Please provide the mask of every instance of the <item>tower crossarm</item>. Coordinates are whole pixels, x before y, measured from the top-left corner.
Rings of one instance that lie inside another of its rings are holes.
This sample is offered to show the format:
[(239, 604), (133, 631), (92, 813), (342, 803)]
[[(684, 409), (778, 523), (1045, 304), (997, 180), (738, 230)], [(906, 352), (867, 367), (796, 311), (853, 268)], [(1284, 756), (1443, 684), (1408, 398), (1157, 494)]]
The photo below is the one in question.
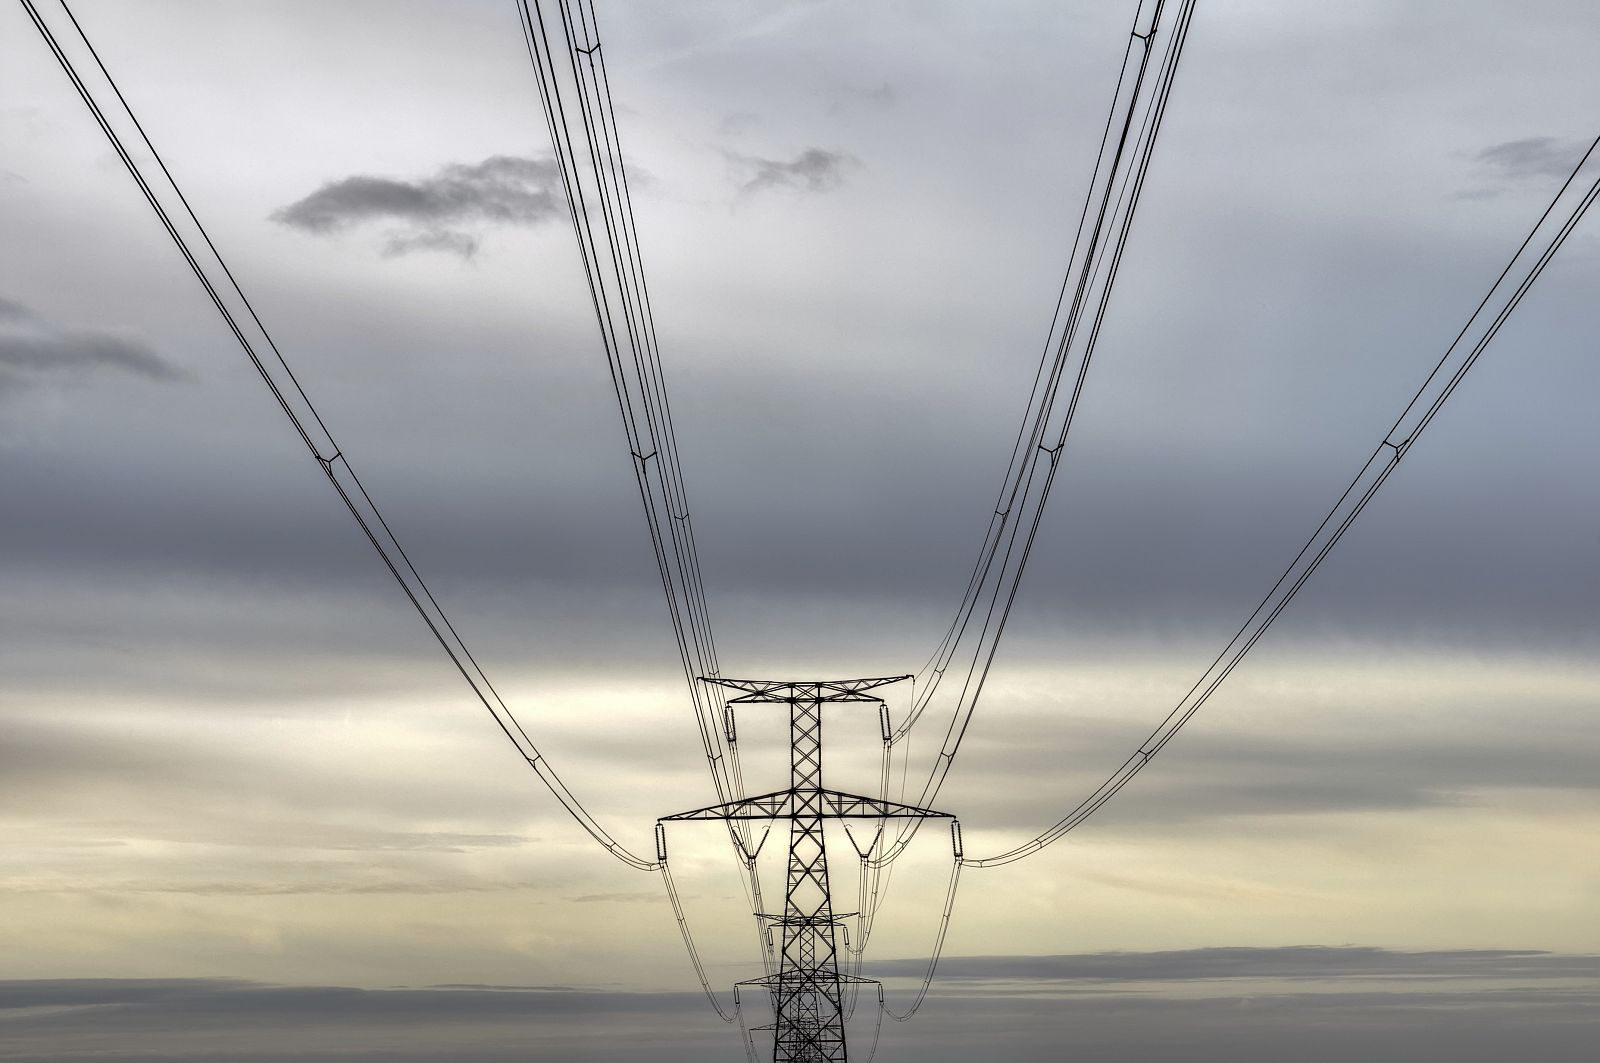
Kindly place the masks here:
[(790, 819), (801, 816), (829, 819), (918, 819), (951, 818), (951, 814), (871, 797), (832, 790), (797, 791), (792, 789), (748, 798), (662, 817), (660, 822), (727, 820), (767, 820)]
[(730, 679), (719, 677), (702, 677), (702, 682), (744, 692), (741, 696), (730, 699), (728, 704), (752, 704), (761, 703), (792, 704), (799, 701), (816, 702), (872, 702), (878, 699), (867, 694), (874, 689), (910, 679), (909, 675), (841, 680), (821, 680), (804, 682)]
[[(750, 986), (771, 989), (777, 988), (780, 982), (780, 977), (775, 975), (752, 978), (734, 983), (739, 986)], [(840, 973), (837, 977), (839, 982), (843, 984), (880, 985), (882, 980)], [(753, 1027), (754, 1030), (774, 1028), (769, 1025), (762, 1027)]]

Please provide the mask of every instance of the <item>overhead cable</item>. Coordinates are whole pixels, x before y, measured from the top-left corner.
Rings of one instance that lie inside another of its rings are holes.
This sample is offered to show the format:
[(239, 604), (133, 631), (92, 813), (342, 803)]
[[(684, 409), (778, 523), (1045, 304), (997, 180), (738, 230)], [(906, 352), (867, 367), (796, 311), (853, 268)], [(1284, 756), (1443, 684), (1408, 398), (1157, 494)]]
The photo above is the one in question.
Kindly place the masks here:
[(726, 1023), (733, 1023), (738, 1015), (739, 1003), (736, 992), (734, 1010), (732, 1014), (724, 1010), (711, 987), (701, 958), (686, 918), (681, 896), (671, 875), (670, 866), (666, 860), (661, 860), (659, 866), (660, 871), (679, 931), (705, 996), (720, 1018)]
[[(1355, 476), (1296, 555), (1202, 675), (1137, 749), (1101, 784), (1048, 829), (1029, 840), (994, 856), (964, 859), (970, 866), (989, 867), (1011, 863), (1036, 853), (1083, 823), (1149, 764), (1204, 705), (1273, 624), (1388, 479), (1482, 355), (1600, 193), (1600, 160), (1596, 160), (1597, 136), (1467, 320)], [(1577, 180), (1587, 166), (1596, 172), (1591, 180)]]
[(654, 323), (601, 41), (588, 0), (557, 0), (548, 22), (540, 0), (516, 0), (517, 12), (563, 188), (633, 466), (647, 528), (699, 734), (719, 801), (735, 800), (735, 768), (718, 720), (718, 707), (697, 677), (720, 675)]
[[(977, 705), (1016, 598), (1081, 399), (1171, 94), (1194, 12), (1194, 0), (1179, 0), (1171, 19), (1164, 19), (1165, 0), (1150, 0), (1138, 7), (1111, 109), (1116, 121), (1109, 122), (1052, 327), (1049, 365), (1041, 367), (990, 526), (952, 631), (944, 640), (915, 706), (893, 735), (897, 742), (907, 738), (960, 655), (963, 676), (941, 744), (915, 804), (931, 805), (950, 770)], [(919, 825), (913, 822), (875, 859), (890, 863), (903, 853)], [(1157, 59), (1156, 43), (1164, 36), (1167, 44)]]
[(910, 1006), (902, 1012), (897, 1012), (882, 1004), (883, 1010), (893, 1019), (900, 1022), (909, 1021), (921, 1007), (928, 993), (942, 953), (952, 916), (963, 861), (958, 855), (953, 863), (936, 937), (923, 978)]
[[(696, 725), (718, 803), (742, 800), (745, 792), (737, 744), (721, 723), (719, 704), (700, 677), (716, 678), (720, 673), (684, 481), (603, 46), (590, 0), (555, 0), (549, 20), (540, 0), (515, 0), (518, 16), (565, 197), (630, 454), (647, 528)], [(750, 823), (728, 823), (729, 838), (743, 868), (742, 881), (765, 962), (772, 963), (759, 913), (763, 906), (761, 883), (752, 858)]]
[[(413, 564), (271, 336), (65, 0), (58, 3), (160, 174), (157, 180), (145, 172), (33, 0), (20, 0), (27, 14), (252, 365), (361, 530), (443, 650), (494, 721), (558, 801), (596, 842), (624, 863), (641, 870), (656, 870), (657, 862), (636, 855), (613, 838), (586, 809), (556, 773), (503, 700)], [(170, 209), (165, 199), (173, 199), (181, 210)]]

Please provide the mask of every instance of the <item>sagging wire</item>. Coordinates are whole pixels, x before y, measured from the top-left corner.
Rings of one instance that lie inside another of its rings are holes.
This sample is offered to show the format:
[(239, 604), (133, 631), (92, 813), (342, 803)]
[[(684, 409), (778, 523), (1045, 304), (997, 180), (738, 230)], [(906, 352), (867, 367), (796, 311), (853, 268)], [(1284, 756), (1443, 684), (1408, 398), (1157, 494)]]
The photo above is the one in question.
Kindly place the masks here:
[[(1013, 518), (1020, 518), (1018, 488), (1025, 466), (1034, 459), (1058, 391), (1068, 345), (1080, 313), (1084, 287), (1082, 274), (1067, 317), (1066, 331), (1057, 336), (1079, 252), (1088, 236), (1085, 264), (1094, 259), (1106, 216), (1106, 197), (1119, 180), (1117, 171), (1127, 147), (1134, 117), (1138, 112), (1154, 40), (1165, 0), (1154, 0), (1145, 33), (1140, 33), (1148, 0), (1139, 0), (1126, 43), (1125, 51), (1068, 259), (1068, 268), (1058, 293), (1046, 339), (1002, 483), (980, 549), (958, 608), (934, 653), (916, 674), (929, 676), (920, 697), (914, 697), (912, 711), (898, 729), (897, 739), (915, 725), (929, 706), (966, 631), (1006, 531), (1014, 539), (1017, 533)], [(1092, 226), (1088, 218), (1098, 192), (1102, 199)], [(1119, 112), (1123, 115), (1119, 134), (1113, 148), (1112, 135)], [(1100, 183), (1101, 172), (1109, 166), (1104, 189)], [(1125, 84), (1130, 88), (1123, 104)]]
[(734, 1023), (738, 1009), (738, 994), (735, 988), (735, 1012), (726, 1012), (711, 987), (686, 918), (680, 895), (673, 880), (668, 862), (663, 859), (658, 866), (670, 901), (679, 931), (705, 996), (724, 1023)]
[(958, 856), (953, 862), (945, 900), (938, 929), (928, 965), (919, 989), (910, 1007), (904, 1013), (897, 1013), (884, 1004), (882, 1009), (895, 1021), (904, 1022), (913, 1017), (922, 1005), (929, 991), (946, 939), (953, 911), (963, 860)]
[[(1099, 200), (1082, 254), (1074, 258), (1067, 282), (1076, 274), (1077, 282), (1055, 346), (1055, 357), (1027, 420), (1033, 428), (1015, 450), (1007, 490), (995, 518), (1008, 524), (1006, 535), (988, 537), (971, 585), (986, 590), (970, 592), (962, 606), (965, 615), (942, 663), (905, 721), (897, 728), (896, 739), (908, 734), (930, 702), (977, 608), (977, 597), (987, 598), (987, 606), (946, 734), (916, 804), (927, 806), (936, 798), (969, 726), (1008, 621), (1078, 407), (1109, 304), (1193, 16), (1194, 0), (1180, 0), (1165, 52), (1155, 67), (1154, 87), (1146, 98), (1144, 88), (1152, 63), (1157, 29), (1161, 22), (1163, 1), (1155, 0), (1146, 32), (1139, 33), (1145, 5), (1137, 12), (1118, 92), (1133, 65), (1121, 126), (1102, 185), (1090, 193)], [(888, 864), (902, 854), (921, 825), (913, 820), (877, 860)], [(1049, 436), (1058, 398), (1070, 378), (1066, 403), (1053, 436)], [(1066, 371), (1076, 351), (1077, 370), (1069, 379)], [(1087, 324), (1087, 335), (1080, 346), (1078, 336)]]
[[(556, 0), (557, 23), (588, 167), (580, 166), (549, 29), (539, 0), (516, 0), (519, 23), (539, 88), (540, 99), (630, 452), (651, 543), (707, 764), (719, 803), (746, 796), (736, 740), (718, 724), (714, 704), (700, 678), (720, 675), (672, 419), (604, 54), (593, 7), (584, 0)], [(753, 860), (741, 859), (742, 885), (760, 938), (763, 897)], [(726, 823), (731, 844), (742, 855), (751, 849), (748, 823)], [(590, 216), (599, 214), (602, 239), (597, 238)]]
[[(182, 219), (169, 210), (33, 1), (20, 0), (22, 6), (240, 347), (368, 541), (442, 649), (488, 713), (548, 789), (589, 836), (619, 860), (639, 870), (655, 870), (657, 865), (622, 846), (599, 824), (559, 777), (498, 693), (411, 560), (301, 384), (107, 68), (65, 0), (57, 1), (148, 153), (204, 248), (203, 252), (178, 228)], [(237, 301), (242, 314), (229, 305), (230, 298)]]
[[(1143, 770), (1205, 704), (1274, 623), (1386, 481), (1475, 364), (1600, 193), (1600, 174), (1585, 188), (1576, 180), (1600, 145), (1597, 136), (1451, 343), (1350, 483), (1277, 580), (1201, 676), (1139, 747), (1088, 796), (1043, 833), (995, 856), (966, 859), (969, 866), (990, 867), (1011, 863), (1040, 851), (1084, 822)], [(1576, 201), (1535, 256), (1527, 254), (1563, 200), (1571, 200), (1576, 189)], [(1464, 343), (1477, 329), (1477, 338), (1469, 345)], [(1502, 303), (1490, 314), (1498, 293)]]
[(739, 984), (734, 986), (735, 1013), (741, 1032), (741, 1039), (746, 1051), (747, 1063), (760, 1063), (753, 1041), (752, 1032), (747, 1026), (742, 1013), (742, 1003)]

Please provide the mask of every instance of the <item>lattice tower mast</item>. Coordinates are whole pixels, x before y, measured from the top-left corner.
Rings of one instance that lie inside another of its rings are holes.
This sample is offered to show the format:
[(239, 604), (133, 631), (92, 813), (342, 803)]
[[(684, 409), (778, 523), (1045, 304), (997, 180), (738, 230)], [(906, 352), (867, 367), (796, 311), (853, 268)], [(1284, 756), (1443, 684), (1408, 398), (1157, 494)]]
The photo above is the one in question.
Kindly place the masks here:
[(862, 979), (840, 973), (838, 958), (840, 916), (832, 908), (824, 830), (826, 820), (952, 818), (944, 813), (823, 787), (823, 705), (846, 703), (882, 704), (872, 691), (910, 676), (834, 681), (767, 681), (715, 678), (704, 681), (743, 693), (727, 701), (729, 734), (734, 734), (733, 709), (741, 704), (787, 705), (790, 717), (790, 788), (666, 817), (660, 822), (689, 821), (787, 820), (790, 824), (785, 899), (783, 914), (764, 914), (782, 942), (776, 973), (740, 984), (764, 987), (770, 992), (774, 1013), (773, 1034), (773, 1063), (844, 1063), (847, 1059), (843, 1001), (845, 985)]

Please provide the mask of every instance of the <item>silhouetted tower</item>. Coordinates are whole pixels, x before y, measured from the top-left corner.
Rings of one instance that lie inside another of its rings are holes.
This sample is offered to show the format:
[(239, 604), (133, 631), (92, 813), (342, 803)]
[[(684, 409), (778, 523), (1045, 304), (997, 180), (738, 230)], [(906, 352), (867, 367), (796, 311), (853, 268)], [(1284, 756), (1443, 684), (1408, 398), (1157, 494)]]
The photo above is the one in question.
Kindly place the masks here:
[(840, 973), (838, 959), (838, 916), (832, 909), (823, 822), (830, 819), (951, 818), (944, 813), (823, 788), (823, 704), (883, 702), (868, 692), (911, 677), (898, 677), (802, 682), (705, 679), (709, 683), (744, 692), (727, 702), (729, 739), (733, 739), (733, 706), (749, 704), (787, 704), (790, 714), (791, 776), (789, 789), (666, 817), (661, 822), (697, 820), (790, 820), (790, 833), (784, 913), (765, 916), (779, 934), (782, 945), (775, 974), (741, 983), (769, 989), (774, 1009), (774, 1063), (844, 1063), (847, 1059), (842, 1001), (844, 984), (858, 980)]

